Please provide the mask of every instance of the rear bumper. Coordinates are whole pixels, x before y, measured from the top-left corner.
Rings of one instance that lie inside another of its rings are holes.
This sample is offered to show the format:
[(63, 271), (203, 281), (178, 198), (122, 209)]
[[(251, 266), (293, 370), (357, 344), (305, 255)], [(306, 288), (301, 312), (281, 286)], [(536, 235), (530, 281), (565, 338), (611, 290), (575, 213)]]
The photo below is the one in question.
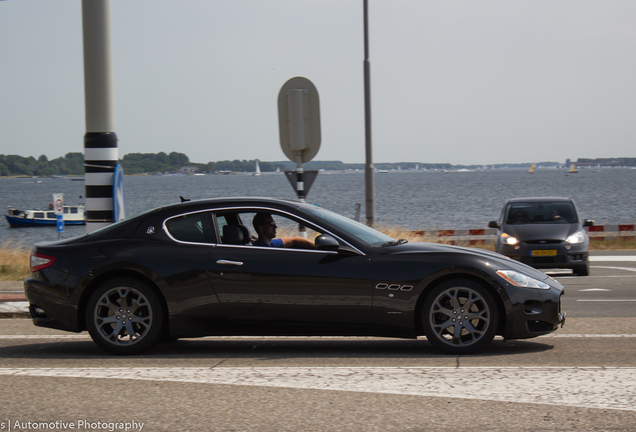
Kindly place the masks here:
[(76, 332), (82, 331), (78, 328), (77, 315), (77, 308), (72, 302), (70, 297), (61, 286), (45, 282), (32, 278), (26, 278), (24, 282), (25, 296), (30, 304), (29, 311), (34, 325), (44, 327)]

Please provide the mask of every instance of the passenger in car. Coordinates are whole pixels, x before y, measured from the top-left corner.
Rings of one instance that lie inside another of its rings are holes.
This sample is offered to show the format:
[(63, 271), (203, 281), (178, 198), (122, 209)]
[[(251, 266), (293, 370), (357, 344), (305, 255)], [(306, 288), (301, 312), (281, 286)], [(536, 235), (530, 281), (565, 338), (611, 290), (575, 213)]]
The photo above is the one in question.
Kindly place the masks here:
[(549, 212), (549, 220), (557, 222), (567, 222), (567, 219), (561, 217), (561, 215), (559, 215), (556, 209), (551, 209)]
[(258, 212), (253, 219), (253, 226), (258, 236), (257, 240), (251, 241), (254, 246), (286, 248), (313, 249), (314, 247), (313, 243), (309, 240), (299, 236), (293, 237), (276, 238), (276, 230), (277, 226), (271, 214), (270, 213)]

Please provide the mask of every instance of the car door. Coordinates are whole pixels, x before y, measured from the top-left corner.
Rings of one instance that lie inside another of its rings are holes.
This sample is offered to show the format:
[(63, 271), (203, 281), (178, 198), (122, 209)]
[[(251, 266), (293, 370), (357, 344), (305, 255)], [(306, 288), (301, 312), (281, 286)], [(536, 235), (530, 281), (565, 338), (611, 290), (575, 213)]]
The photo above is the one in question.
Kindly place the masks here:
[(257, 322), (277, 324), (332, 325), (364, 325), (369, 323), (372, 303), (373, 284), (371, 263), (367, 256), (360, 253), (261, 247), (246, 245), (234, 245), (221, 243), (208, 254), (206, 268), (215, 291), (228, 316), (236, 322)]

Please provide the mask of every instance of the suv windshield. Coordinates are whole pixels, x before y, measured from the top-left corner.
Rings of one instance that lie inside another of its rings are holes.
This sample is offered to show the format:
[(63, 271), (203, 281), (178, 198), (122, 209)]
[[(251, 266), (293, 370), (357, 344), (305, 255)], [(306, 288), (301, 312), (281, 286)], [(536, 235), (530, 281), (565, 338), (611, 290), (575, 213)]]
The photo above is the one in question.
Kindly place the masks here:
[(530, 202), (528, 203), (515, 203), (509, 204), (506, 210), (505, 221), (506, 224), (568, 223), (577, 223), (578, 221), (575, 209), (571, 202)]

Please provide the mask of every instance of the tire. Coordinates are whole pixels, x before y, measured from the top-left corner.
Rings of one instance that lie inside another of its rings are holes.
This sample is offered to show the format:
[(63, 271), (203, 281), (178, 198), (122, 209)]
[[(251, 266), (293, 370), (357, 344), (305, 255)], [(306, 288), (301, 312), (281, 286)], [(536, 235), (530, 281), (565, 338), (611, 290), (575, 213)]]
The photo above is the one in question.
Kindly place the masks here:
[(573, 268), (573, 274), (577, 276), (589, 276), (589, 263), (585, 264), (585, 265)]
[(472, 354), (490, 344), (494, 337), (499, 324), (499, 314), (496, 302), (489, 290), (479, 283), (465, 279), (454, 279), (445, 282), (433, 288), (426, 298), (421, 313), (422, 322), (426, 337), (433, 346), (446, 353), (457, 355)]
[(94, 291), (89, 299), (85, 313), (85, 320), (90, 336), (97, 345), (108, 352), (119, 355), (130, 355), (140, 353), (152, 347), (160, 340), (163, 333), (164, 321), (164, 313), (157, 295), (149, 286), (140, 281), (130, 278), (116, 278), (103, 283)]

